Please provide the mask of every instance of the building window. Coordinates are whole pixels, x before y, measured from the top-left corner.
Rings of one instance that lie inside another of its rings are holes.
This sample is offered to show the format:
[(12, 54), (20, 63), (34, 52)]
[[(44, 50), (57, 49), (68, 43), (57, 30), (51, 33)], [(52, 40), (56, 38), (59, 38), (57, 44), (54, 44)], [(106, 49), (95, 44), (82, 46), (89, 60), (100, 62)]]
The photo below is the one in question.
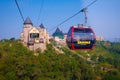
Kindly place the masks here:
[(39, 33), (31, 33), (30, 36), (30, 38), (39, 38)]

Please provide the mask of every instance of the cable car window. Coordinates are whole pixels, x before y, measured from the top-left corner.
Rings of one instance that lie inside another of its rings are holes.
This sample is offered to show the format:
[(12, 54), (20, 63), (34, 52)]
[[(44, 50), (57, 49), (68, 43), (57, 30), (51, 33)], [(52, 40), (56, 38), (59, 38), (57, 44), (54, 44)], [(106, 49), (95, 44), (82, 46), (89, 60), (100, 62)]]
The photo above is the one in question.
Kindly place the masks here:
[(93, 40), (94, 39), (94, 35), (92, 31), (90, 30), (92, 29), (74, 29), (74, 40), (78, 40), (76, 41), (81, 40)]
[(39, 38), (39, 33), (31, 33), (30, 36), (30, 38)]

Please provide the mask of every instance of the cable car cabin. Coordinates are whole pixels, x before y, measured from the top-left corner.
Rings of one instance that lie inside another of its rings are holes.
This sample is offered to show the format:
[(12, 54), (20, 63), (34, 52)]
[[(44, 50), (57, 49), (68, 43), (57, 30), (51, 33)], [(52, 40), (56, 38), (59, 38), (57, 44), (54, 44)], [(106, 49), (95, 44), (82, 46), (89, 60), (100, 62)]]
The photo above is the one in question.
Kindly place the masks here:
[(69, 30), (67, 36), (66, 42), (69, 48), (73, 50), (84, 49), (93, 49), (94, 46), (96, 41), (96, 37), (94, 32), (91, 28), (87, 27), (78, 27), (72, 26)]

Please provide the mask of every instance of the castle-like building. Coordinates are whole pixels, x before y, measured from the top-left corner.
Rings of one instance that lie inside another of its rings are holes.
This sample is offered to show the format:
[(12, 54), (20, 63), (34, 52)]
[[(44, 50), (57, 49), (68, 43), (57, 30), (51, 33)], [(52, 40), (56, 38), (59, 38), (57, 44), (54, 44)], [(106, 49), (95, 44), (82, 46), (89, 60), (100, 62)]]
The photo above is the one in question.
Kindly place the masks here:
[(49, 43), (49, 33), (48, 33), (42, 23), (39, 27), (37, 27), (33, 26), (33, 24), (30, 19), (31, 18), (27, 17), (23, 24), (23, 31), (20, 36), (21, 41), (25, 44), (23, 45), (26, 45), (29, 49), (35, 51), (33, 50), (40, 49), (42, 50), (40, 51), (44, 51), (46, 48), (46, 44)]
[(58, 27), (56, 30), (52, 35), (54, 39), (54, 41), (55, 41), (59, 44), (63, 46), (67, 45), (66, 44), (66, 40), (67, 34), (62, 32)]

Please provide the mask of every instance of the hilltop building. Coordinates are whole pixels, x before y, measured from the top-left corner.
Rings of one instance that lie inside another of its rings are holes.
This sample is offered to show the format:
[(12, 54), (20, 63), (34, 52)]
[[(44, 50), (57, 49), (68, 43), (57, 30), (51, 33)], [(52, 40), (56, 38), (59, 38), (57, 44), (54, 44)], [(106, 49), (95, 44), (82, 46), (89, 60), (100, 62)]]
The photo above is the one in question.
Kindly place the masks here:
[(104, 37), (102, 36), (96, 36), (96, 40), (99, 41), (104, 41)]
[(60, 39), (64, 39), (64, 35), (62, 31), (58, 28), (57, 28), (55, 32), (54, 32), (52, 36), (54, 37), (58, 37)]
[(23, 24), (23, 31), (20, 36), (21, 41), (31, 50), (33, 50), (33, 51), (39, 48), (40, 49), (42, 50), (40, 51), (44, 51), (46, 48), (46, 44), (49, 43), (49, 33), (48, 33), (42, 23), (39, 27), (38, 27), (33, 26), (33, 24), (29, 17), (28, 16)]
[(66, 34), (64, 34), (58, 27), (52, 35), (55, 41), (59, 44), (64, 45), (62, 46), (66, 45)]

